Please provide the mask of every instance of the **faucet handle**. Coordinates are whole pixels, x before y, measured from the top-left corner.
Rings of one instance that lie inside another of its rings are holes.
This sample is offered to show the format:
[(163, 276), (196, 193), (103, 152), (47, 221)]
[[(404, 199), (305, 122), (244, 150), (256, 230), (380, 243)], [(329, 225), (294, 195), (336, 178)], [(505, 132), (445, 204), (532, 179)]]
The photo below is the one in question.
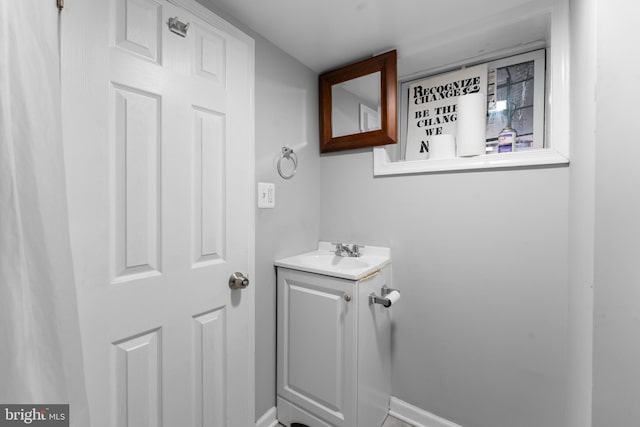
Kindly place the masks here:
[(352, 246), (353, 257), (359, 257), (361, 256), (360, 249), (365, 247), (364, 245), (354, 244)]
[(335, 242), (330, 244), (335, 245), (335, 255), (337, 256), (341, 256), (343, 251), (343, 244), (338, 242)]

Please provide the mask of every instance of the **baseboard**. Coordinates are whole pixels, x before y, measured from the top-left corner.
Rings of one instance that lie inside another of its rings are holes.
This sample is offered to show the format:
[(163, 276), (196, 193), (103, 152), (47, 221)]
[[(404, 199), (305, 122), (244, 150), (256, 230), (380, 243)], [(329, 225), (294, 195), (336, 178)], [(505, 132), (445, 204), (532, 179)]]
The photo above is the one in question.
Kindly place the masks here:
[[(411, 424), (416, 427), (463, 427), (408, 403), (391, 396), (389, 414), (398, 419), (407, 423)], [(256, 427), (276, 427), (278, 424), (276, 407), (273, 407), (264, 414), (256, 423)]]
[(412, 405), (397, 398), (391, 396), (389, 414), (394, 417), (400, 420), (411, 424), (417, 427), (463, 427), (459, 425), (430, 413), (422, 409)]
[(256, 427), (276, 427), (278, 424), (276, 407), (274, 406), (265, 413), (256, 423)]

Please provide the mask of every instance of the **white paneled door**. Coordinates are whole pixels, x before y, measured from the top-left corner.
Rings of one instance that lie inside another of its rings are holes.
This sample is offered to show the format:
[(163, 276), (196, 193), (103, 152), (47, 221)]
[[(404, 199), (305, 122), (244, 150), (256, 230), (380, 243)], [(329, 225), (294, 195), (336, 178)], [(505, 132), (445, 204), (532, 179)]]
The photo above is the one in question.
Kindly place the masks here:
[(243, 289), (230, 290), (229, 277), (237, 271), (252, 279), (254, 269), (253, 156), (253, 41), (191, 0), (68, 0), (62, 13), (62, 59), (63, 121), (70, 224), (80, 312), (86, 379), (93, 427), (245, 427), (254, 424), (254, 283)]

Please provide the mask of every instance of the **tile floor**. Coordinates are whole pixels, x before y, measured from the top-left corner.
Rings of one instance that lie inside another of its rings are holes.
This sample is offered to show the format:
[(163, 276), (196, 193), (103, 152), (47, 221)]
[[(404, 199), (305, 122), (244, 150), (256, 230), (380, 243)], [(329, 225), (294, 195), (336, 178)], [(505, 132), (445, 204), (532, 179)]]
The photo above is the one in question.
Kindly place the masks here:
[[(389, 415), (381, 427), (413, 427), (413, 426), (409, 424), (390, 416)], [(280, 423), (278, 427), (283, 427)]]

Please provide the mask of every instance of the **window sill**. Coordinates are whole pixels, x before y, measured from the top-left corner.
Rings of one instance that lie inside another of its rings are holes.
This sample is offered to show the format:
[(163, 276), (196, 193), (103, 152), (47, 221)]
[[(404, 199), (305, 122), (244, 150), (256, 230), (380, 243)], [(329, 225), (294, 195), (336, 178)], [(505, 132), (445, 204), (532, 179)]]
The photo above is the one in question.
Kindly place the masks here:
[(569, 159), (554, 149), (544, 149), (532, 150), (510, 153), (493, 154), (462, 158), (406, 161), (391, 162), (385, 148), (376, 146), (373, 150), (374, 166), (374, 176), (382, 176), (406, 174), (413, 174), (456, 171), (463, 171), (493, 169), (512, 168), (569, 164)]

